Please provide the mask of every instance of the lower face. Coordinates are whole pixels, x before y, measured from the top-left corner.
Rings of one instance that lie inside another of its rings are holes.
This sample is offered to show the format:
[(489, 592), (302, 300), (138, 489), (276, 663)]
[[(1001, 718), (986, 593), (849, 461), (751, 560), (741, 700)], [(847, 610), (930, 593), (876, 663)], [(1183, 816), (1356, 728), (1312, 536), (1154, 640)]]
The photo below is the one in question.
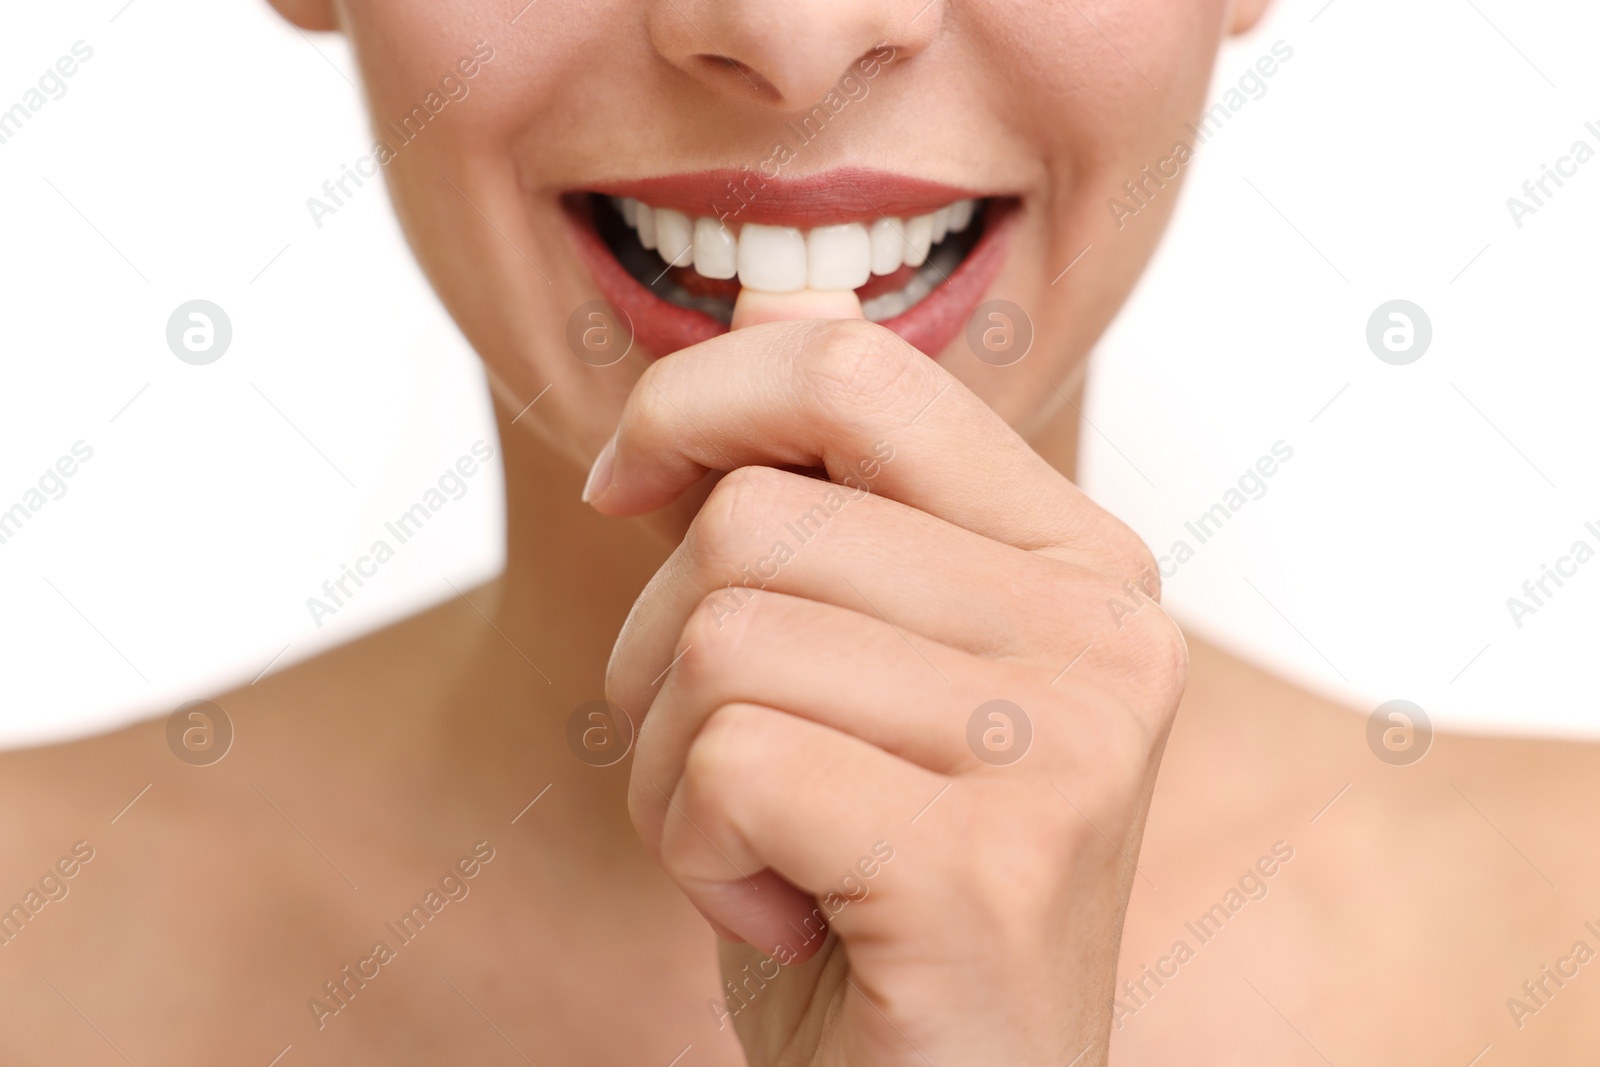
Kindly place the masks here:
[[(1104, 0), (1019, 6), (1002, 0), (822, 3), (814, 10), (716, 0), (544, 0), (524, 9), (521, 0), (345, 0), (340, 14), (359, 58), (388, 184), (409, 239), (431, 281), (480, 355), (504, 404), (514, 412), (544, 394), (520, 421), (581, 465), (609, 438), (631, 388), (648, 363), (725, 331), (738, 290), (855, 289), (866, 314), (936, 360), (1027, 436), (1041, 430), (1075, 388), (1089, 351), (1136, 281), (1171, 210), (1182, 175), (1174, 150), (1197, 147), (1187, 125), (1200, 107), (1227, 12), (1227, 0)], [(621, 325), (632, 344), (602, 343), (603, 359), (586, 338)]]

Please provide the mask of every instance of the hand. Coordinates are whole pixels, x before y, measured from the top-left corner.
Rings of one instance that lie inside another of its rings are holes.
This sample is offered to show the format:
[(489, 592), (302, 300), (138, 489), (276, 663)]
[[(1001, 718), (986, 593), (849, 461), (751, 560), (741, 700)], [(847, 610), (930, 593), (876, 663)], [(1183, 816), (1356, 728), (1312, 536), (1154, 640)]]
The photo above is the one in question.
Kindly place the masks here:
[(1155, 772), (1185, 678), (1186, 652), (1178, 629), (1156, 604), (1155, 566), (1146, 546), (1031, 450), (994, 412), (931, 359), (866, 321), (782, 321), (737, 330), (654, 363), (636, 386), (591, 485), (590, 502), (606, 515), (641, 515), (669, 504), (712, 472), (725, 471), (677, 549), (640, 596), (613, 650), (608, 697), (641, 722), (629, 803), (640, 835), (720, 936), (730, 1015), (752, 1064), (1085, 1065), (1105, 1062), (1119, 938)]

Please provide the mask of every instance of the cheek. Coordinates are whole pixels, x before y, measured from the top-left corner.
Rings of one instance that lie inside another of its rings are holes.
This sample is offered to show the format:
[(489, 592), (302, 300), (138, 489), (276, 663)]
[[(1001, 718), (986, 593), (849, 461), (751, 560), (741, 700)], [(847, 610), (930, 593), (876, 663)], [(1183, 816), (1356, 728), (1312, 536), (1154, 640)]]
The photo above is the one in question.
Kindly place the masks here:
[(376, 134), (383, 136), (431, 92), (448, 99), (447, 81), (460, 99), (452, 100), (426, 138), (407, 145), (401, 156), (427, 155), (430, 148), (501, 148), (546, 105), (552, 103), (572, 64), (582, 59), (577, 29), (600, 16), (592, 11), (580, 21), (563, 0), (538, 0), (513, 26), (517, 0), (344, 0), (348, 37), (357, 57)]
[(1176, 199), (1186, 167), (1168, 164), (1175, 177), (1146, 183), (1153, 191), (1131, 222), (1111, 211), (1112, 200), (1126, 197), (1124, 183), (1145, 180), (1144, 167), (1158, 168), (1180, 143), (1194, 144), (1188, 127), (1203, 106), (1226, 14), (1226, 0), (1079, 0), (1061, 5), (967, 4), (971, 32), (984, 50), (987, 69), (1016, 71), (1013, 79), (994, 79), (988, 109), (1007, 120), (1038, 153), (1047, 168), (1044, 194), (1029, 225), (1020, 232), (1018, 253), (1004, 282), (1033, 315), (1037, 340), (1027, 359), (1003, 375), (975, 371), (968, 382), (1025, 434), (1037, 416), (1058, 406), (1052, 384), (1070, 392), (1084, 368), (1090, 348), (1125, 299), (1151, 255)]
[(1078, 197), (1095, 190), (1102, 199), (1143, 167), (1169, 153), (1196, 114), (1205, 95), (1227, 12), (1227, 0), (1079, 0), (1066, 4), (1014, 4), (995, 1), (965, 8), (971, 16), (963, 25), (984, 52), (985, 68), (1007, 74), (994, 79), (989, 109), (1015, 129), (1049, 161), (1056, 195)]
[[(382, 174), (411, 247), (429, 280), (485, 363), (497, 396), (515, 414), (548, 387), (550, 392), (518, 425), (541, 433), (561, 451), (585, 463), (609, 434), (632, 380), (642, 368), (634, 358), (604, 370), (587, 366), (568, 350), (562, 324), (590, 295), (587, 283), (562, 256), (568, 242), (555, 212), (530, 211), (513, 159), (516, 140), (531, 133), (550, 145), (569, 145), (571, 123), (586, 121), (578, 83), (606, 66), (595, 57), (628, 22), (617, 0), (578, 4), (566, 0), (539, 0), (511, 25), (522, 3), (503, 0), (344, 0), (347, 32), (361, 69), (374, 139), (387, 149)], [(611, 96), (639, 102), (613, 70)], [(443, 85), (448, 77), (466, 90), (451, 101)], [(543, 154), (575, 167), (568, 150)]]

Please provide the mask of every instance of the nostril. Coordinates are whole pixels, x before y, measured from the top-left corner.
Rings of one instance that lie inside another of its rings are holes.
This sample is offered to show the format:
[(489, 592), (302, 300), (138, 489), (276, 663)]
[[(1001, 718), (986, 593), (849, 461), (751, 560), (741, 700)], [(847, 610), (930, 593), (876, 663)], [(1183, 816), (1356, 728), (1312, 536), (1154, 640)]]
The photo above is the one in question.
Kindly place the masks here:
[(745, 63), (727, 56), (718, 54), (699, 54), (692, 58), (704, 80), (713, 84), (731, 81), (745, 86), (756, 95), (768, 102), (780, 102), (783, 96), (772, 83), (754, 68)]

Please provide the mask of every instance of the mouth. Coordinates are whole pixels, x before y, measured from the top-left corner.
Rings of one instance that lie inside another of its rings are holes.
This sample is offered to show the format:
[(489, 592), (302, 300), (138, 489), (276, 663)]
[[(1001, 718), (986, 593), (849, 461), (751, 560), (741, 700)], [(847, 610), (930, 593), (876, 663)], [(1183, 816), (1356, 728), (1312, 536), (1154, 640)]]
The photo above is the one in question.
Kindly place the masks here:
[(581, 255), (607, 302), (628, 316), (638, 343), (657, 358), (726, 332), (741, 288), (780, 293), (807, 289), (854, 290), (865, 314), (931, 356), (937, 356), (960, 333), (1003, 265), (1008, 223), (1018, 202), (1011, 196), (984, 196), (945, 185), (876, 172), (853, 170), (779, 181), (746, 171), (679, 175), (566, 193), (563, 203)]

